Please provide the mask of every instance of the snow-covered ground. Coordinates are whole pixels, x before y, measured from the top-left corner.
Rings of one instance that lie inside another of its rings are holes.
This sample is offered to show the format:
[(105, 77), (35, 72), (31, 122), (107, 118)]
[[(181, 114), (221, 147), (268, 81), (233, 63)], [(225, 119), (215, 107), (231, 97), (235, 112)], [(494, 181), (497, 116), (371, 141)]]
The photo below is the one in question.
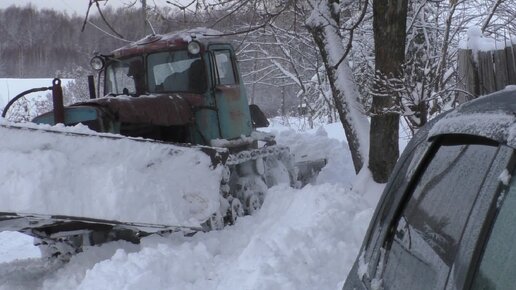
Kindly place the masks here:
[(243, 217), (234, 225), (222, 230), (196, 234), (189, 238), (176, 233), (167, 237), (151, 236), (143, 239), (139, 246), (124, 242), (113, 242), (101, 246), (89, 247), (65, 264), (47, 261), (41, 258), (30, 237), (11, 232), (0, 233), (0, 289), (340, 289), (359, 249), (364, 234), (382, 189), (379, 185), (372, 183), (367, 175), (357, 177), (354, 172), (342, 129), (337, 123), (303, 132), (289, 129), (274, 121), (269, 131), (275, 132), (279, 143), (289, 145), (297, 155), (309, 153), (330, 157), (328, 165), (324, 168), (315, 184), (299, 189), (293, 189), (283, 185), (273, 187), (268, 192), (262, 209), (252, 216)]
[[(50, 78), (19, 79), (5, 78), (0, 78), (0, 109), (3, 109), (6, 104), (12, 99), (20, 93), (26, 90), (37, 88), (48, 87), (52, 86), (52, 79)], [(46, 92), (41, 92), (33, 93), (30, 98), (36, 98), (39, 96), (44, 96), (51, 92), (50, 91)], [(62, 79), (62, 85), (64, 86), (72, 80), (69, 79)]]
[[(24, 79), (4, 78), (0, 78), (0, 113), (2, 113), (8, 102), (24, 91), (36, 88), (47, 88), (52, 86), (52, 78), (34, 78)], [(51, 95), (51, 90), (35, 92), (26, 95), (14, 104), (19, 104), (24, 98), (29, 101), (29, 103), (33, 104), (37, 101), (46, 100), (46, 97)], [(61, 79), (61, 83), (63, 87), (73, 81), (73, 79)], [(7, 118), (16, 110), (15, 105), (10, 108)], [(34, 108), (27, 108), (32, 115)]]

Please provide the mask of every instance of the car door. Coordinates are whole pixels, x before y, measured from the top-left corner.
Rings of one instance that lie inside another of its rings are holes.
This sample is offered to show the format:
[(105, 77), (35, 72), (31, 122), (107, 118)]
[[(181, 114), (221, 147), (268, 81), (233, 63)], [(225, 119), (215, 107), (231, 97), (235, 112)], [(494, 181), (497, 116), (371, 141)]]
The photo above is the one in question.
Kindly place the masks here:
[[(372, 283), (382, 281), (383, 289), (456, 289), (457, 285), (461, 285), (464, 278), (460, 273), (468, 262), (463, 252), (462, 241), (477, 240), (466, 229), (477, 218), (472, 216), (473, 211), (478, 217), (478, 200), (484, 196), (493, 197), (498, 183), (495, 178), (507, 167), (510, 150), (501, 147), (495, 142), (483, 138), (458, 136), (459, 138), (446, 136), (436, 140), (434, 148), (411, 184), (407, 194), (399, 207), (383, 245), (383, 255), (379, 262), (377, 274)], [(466, 231), (469, 236), (464, 239)]]
[(500, 183), (500, 187), (496, 195), (492, 198), (491, 203), (483, 221), (476, 226), (479, 230), (481, 237), (471, 252), (471, 262), (468, 269), (464, 270), (466, 279), (464, 283), (465, 289), (513, 289), (516, 284), (516, 275), (513, 274), (516, 267), (516, 248), (513, 243), (516, 239), (516, 227), (514, 226), (516, 219), (516, 178), (512, 178), (516, 173), (515, 159), (514, 154), (510, 163), (499, 177)]

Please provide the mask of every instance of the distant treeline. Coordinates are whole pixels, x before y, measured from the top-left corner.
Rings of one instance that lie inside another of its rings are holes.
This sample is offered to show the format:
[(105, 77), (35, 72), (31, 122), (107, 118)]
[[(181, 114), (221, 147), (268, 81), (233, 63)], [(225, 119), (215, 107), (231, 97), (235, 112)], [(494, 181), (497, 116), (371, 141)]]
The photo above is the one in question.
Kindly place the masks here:
[[(5, 9), (0, 9), (0, 78), (46, 78), (59, 77), (85, 80), (87, 75), (92, 73), (89, 62), (95, 52), (107, 53), (132, 41), (139, 40), (145, 36), (142, 11), (139, 7), (114, 9), (103, 7), (102, 12), (106, 20), (115, 31), (109, 28), (93, 6), (85, 30), (81, 32), (86, 12), (82, 15), (71, 15), (51, 10), (40, 10), (29, 5), (22, 8), (13, 6)], [(299, 88), (289, 83), (291, 78), (286, 76), (276, 66), (284, 57), (278, 45), (271, 45), (277, 41), (266, 34), (257, 33), (257, 36), (242, 34), (231, 37), (240, 59), (240, 66), (251, 101), (261, 105), (263, 110), (271, 115), (282, 114), (291, 107), (295, 110), (298, 103), (296, 96)], [(224, 16), (225, 11), (214, 11), (206, 12), (202, 10), (185, 14), (181, 11), (172, 7), (161, 7), (149, 11), (147, 17), (156, 33), (161, 34), (199, 26), (210, 27), (212, 23), (217, 23), (216, 29), (223, 31), (227, 28), (235, 26), (239, 29), (247, 29), (246, 19), (254, 18), (243, 13)], [(283, 63), (283, 68), (290, 68), (292, 63)], [(263, 42), (263, 47), (255, 45)], [(270, 56), (276, 53), (281, 57)], [(306, 52), (306, 45), (301, 49)], [(115, 34), (123, 36), (122, 40)], [(314, 74), (309, 72), (307, 78)], [(85, 88), (83, 93), (88, 93)]]
[[(0, 9), (0, 78), (10, 77), (15, 78), (42, 77), (52, 77), (57, 73), (66, 74), (74, 71), (79, 67), (88, 68), (89, 61), (94, 52), (108, 52), (125, 44), (127, 42), (112, 37), (87, 23), (85, 30), (81, 32), (84, 16), (70, 15), (50, 10), (40, 10), (30, 6), (22, 8), (12, 6), (6, 9)], [(139, 10), (130, 8), (121, 10), (104, 9), (103, 14), (116, 31), (126, 39), (133, 41), (143, 37), (143, 25), (138, 20), (142, 19)], [(107, 32), (114, 34), (104, 23), (96, 12), (90, 16), (90, 21)], [(158, 23), (153, 23), (158, 31), (166, 31), (173, 28), (174, 23), (162, 21)]]

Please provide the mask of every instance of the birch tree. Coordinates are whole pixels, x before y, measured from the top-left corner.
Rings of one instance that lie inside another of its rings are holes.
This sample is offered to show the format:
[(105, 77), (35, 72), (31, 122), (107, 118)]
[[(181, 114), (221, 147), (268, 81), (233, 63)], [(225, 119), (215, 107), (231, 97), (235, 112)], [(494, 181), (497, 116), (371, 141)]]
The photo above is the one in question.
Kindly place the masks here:
[[(330, 0), (328, 1), (309, 1), (309, 5), (312, 11), (306, 20), (306, 25), (308, 30), (311, 34), (321, 54), (335, 104), (347, 138), (353, 161), (356, 172), (360, 171), (364, 165), (368, 162), (369, 130), (369, 124), (365, 116), (363, 107), (359, 101), (359, 95), (358, 90), (353, 78), (351, 69), (348, 63), (340, 60), (346, 55), (346, 49), (344, 45), (341, 29), (341, 4), (351, 5), (353, 1), (348, 1), (341, 3), (337, 0)], [(367, 6), (367, 1), (362, 4)]]

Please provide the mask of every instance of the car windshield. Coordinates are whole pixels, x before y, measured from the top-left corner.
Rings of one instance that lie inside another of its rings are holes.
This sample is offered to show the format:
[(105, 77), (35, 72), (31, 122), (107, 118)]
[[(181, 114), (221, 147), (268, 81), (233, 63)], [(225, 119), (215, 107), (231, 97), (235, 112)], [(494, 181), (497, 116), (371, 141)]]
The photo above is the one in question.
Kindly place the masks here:
[(148, 65), (148, 74), (149, 92), (186, 92), (201, 93), (205, 91), (206, 84), (205, 73), (205, 66), (199, 55), (195, 56), (190, 54), (185, 50), (171, 51), (150, 54), (147, 59)]
[(106, 94), (143, 94), (145, 90), (145, 81), (144, 76), (143, 61), (142, 57), (133, 57), (127, 59), (117, 60), (110, 63), (107, 67), (105, 77), (106, 78), (105, 85), (105, 90)]

